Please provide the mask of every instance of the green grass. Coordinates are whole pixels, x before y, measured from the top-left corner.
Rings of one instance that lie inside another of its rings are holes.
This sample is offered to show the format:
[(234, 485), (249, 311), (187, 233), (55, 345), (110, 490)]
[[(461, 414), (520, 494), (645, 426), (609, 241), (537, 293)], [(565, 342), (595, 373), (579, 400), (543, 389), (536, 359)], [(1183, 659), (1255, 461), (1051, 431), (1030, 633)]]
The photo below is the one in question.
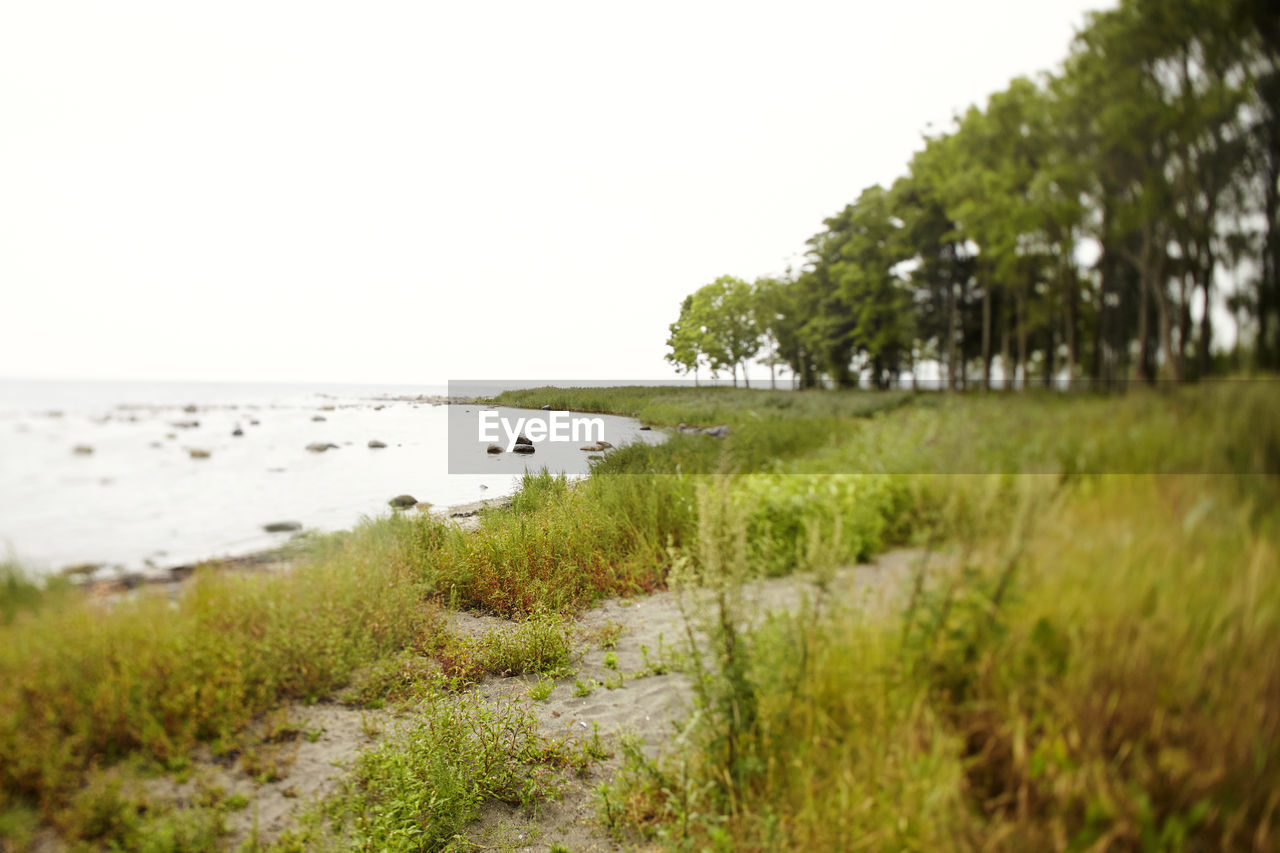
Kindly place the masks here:
[(429, 851), (475, 847), (465, 840), (465, 830), (479, 815), (480, 807), (492, 798), (533, 811), (539, 803), (559, 797), (562, 787), (561, 771), (566, 768), (583, 769), (599, 758), (598, 743), (541, 737), (531, 713), (512, 705), (491, 705), (472, 694), (460, 696), (434, 691), (416, 708), (413, 726), (360, 758), (342, 793), (323, 807), (324, 819), (299, 832), (291, 833), (275, 846), (279, 850), (342, 849), (389, 851)]
[[(1265, 383), (1222, 383), (1121, 397), (987, 396), (623, 388), (504, 394), (503, 403), (635, 414), (653, 423), (729, 424), (727, 440), (675, 435), (662, 446), (615, 449), (583, 483), (530, 474), (509, 508), (485, 511), (479, 531), (466, 534), (419, 513), (402, 513), (312, 542), (292, 572), (273, 576), (201, 569), (176, 605), (149, 594), (105, 608), (65, 589), (44, 590), (7, 565), (0, 609), (0, 832), (28, 838), (36, 816), (77, 838), (95, 820), (109, 828), (99, 839), (141, 839), (132, 823), (115, 819), (111, 796), (84, 787), (121, 761), (179, 768), (198, 741), (225, 751), (248, 722), (288, 702), (342, 696), (360, 705), (438, 703), (442, 688), (468, 708), (466, 685), (491, 674), (572, 674), (568, 615), (606, 596), (642, 594), (668, 585), (672, 572), (722, 586), (717, 606), (733, 614), (737, 580), (847, 564), (898, 544), (946, 545), (969, 555), (968, 572), (923, 578), (907, 612), (872, 618), (832, 605), (820, 619), (775, 623), (755, 634), (721, 634), (721, 658), (688, 663), (705, 705), (676, 752), (655, 764), (635, 757), (604, 812), (614, 828), (693, 847), (1084, 847), (1109, 840), (1116, 846), (1267, 846), (1274, 841), (1278, 688), (1276, 563), (1280, 409)], [(367, 769), (364, 802), (385, 824), (343, 824), (373, 845), (397, 843), (392, 814), (420, 814), (405, 785), (471, 759), (433, 741), (409, 766), (384, 753)], [(508, 783), (463, 773), (469, 781), (426, 837), (439, 839), (465, 825), (477, 797), (516, 797)], [(479, 642), (447, 630), (442, 613), (454, 606), (517, 619), (511, 629)], [(534, 752), (514, 750), (508, 780), (538, 777)]]

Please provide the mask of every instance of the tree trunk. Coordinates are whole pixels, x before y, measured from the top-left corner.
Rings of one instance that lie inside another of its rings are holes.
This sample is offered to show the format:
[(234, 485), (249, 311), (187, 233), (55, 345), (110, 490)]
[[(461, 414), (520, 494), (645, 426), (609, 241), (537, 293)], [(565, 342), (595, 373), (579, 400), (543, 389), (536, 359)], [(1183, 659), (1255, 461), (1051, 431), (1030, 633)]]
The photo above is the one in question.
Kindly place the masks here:
[(1027, 311), (1027, 300), (1029, 289), (1029, 275), (1028, 280), (1024, 282), (1018, 294), (1016, 307), (1017, 325), (1016, 329), (1020, 378), (1021, 387), (1026, 388), (1028, 384), (1028, 334)]
[(1011, 327), (1012, 323), (1010, 315), (1012, 303), (1005, 297), (1002, 308), (1001, 351), (1002, 381), (1003, 390), (1010, 390), (1016, 370), (1011, 361)]
[(956, 327), (958, 310), (954, 284), (948, 277), (947, 292), (947, 314), (948, 320), (946, 340), (947, 354), (947, 369), (946, 386), (948, 390), (953, 390), (955, 386), (956, 370)]
[(1068, 260), (1067, 274), (1065, 331), (1067, 348), (1067, 377), (1068, 383), (1074, 381), (1077, 372), (1078, 354), (1078, 345), (1077, 341), (1078, 325), (1079, 280), (1074, 265)]
[(983, 373), (982, 385), (984, 392), (990, 390), (991, 370), (992, 302), (991, 286), (989, 281), (983, 285), (982, 320), (982, 338), (981, 343), (982, 351)]

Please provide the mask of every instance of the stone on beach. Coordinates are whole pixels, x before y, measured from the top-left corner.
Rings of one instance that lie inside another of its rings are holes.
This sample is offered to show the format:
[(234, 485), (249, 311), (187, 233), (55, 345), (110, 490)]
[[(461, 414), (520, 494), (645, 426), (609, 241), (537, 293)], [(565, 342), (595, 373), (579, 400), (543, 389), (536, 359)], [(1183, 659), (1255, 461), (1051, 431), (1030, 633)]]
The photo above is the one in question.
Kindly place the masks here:
[(730, 433), (730, 428), (726, 425), (702, 428), (691, 426), (681, 423), (676, 428), (677, 432), (684, 434), (695, 435), (703, 435), (719, 439), (725, 438)]
[(323, 416), (317, 415), (310, 418), (314, 422), (325, 422), (327, 419)]
[(76, 455), (90, 455), (94, 453), (94, 447), (87, 445), (76, 445), (73, 449), (73, 453)]
[(515, 443), (516, 447), (523, 445), (532, 446), (533, 442), (525, 435), (522, 433), (517, 436)]
[(418, 502), (416, 498), (411, 495), (403, 494), (392, 498), (388, 503), (392, 507), (398, 509), (403, 509), (416, 506)]
[(531, 454), (535, 452), (535, 447), (531, 444), (516, 444), (513, 449), (513, 452), (520, 454)]
[(195, 459), (206, 459), (210, 458), (211, 454), (209, 450), (197, 448), (188, 449), (190, 458)]
[(244, 433), (243, 429), (237, 424), (235, 428), (232, 433), (232, 437), (243, 437)]
[(338, 449), (338, 445), (332, 443), (320, 442), (315, 442), (306, 446), (306, 450), (315, 453), (322, 453), (330, 449)]
[(283, 521), (270, 523), (263, 525), (263, 530), (270, 533), (287, 532), (293, 532), (301, 530), (303, 526), (300, 522), (294, 521)]
[(369, 441), (367, 447), (373, 449), (380, 449), (388, 447), (384, 442), (375, 439)]
[(494, 443), (492, 443), (487, 446), (486, 451), (489, 454), (499, 454), (503, 452), (503, 448), (499, 445)]
[(282, 521), (270, 523), (263, 525), (263, 530), (269, 533), (288, 532), (294, 532), (302, 529), (302, 523), (295, 521)]

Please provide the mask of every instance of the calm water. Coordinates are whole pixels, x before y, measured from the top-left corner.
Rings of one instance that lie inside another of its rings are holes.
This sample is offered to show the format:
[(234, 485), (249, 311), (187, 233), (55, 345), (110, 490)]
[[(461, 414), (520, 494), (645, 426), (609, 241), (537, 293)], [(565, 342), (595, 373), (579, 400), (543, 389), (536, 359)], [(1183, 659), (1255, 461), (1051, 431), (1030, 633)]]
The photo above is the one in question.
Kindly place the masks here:
[[(446, 393), (444, 386), (285, 385), (212, 383), (0, 382), (0, 548), (30, 568), (41, 572), (81, 563), (101, 563), (133, 571), (167, 567), (209, 557), (244, 554), (282, 543), (288, 534), (266, 534), (261, 526), (272, 521), (298, 521), (311, 530), (346, 529), (364, 517), (387, 514), (389, 498), (404, 493), (441, 507), (512, 493), (524, 469), (545, 467), (577, 477), (588, 472), (587, 454), (575, 449), (526, 457), (504, 454), (488, 462), (491, 474), (449, 475), (446, 448), (449, 407), (389, 398)], [(637, 432), (634, 421), (611, 418), (610, 435), (626, 440), (660, 440), (659, 434)], [(331, 442), (339, 447), (317, 455), (304, 449), (310, 442)], [(210, 451), (208, 459), (192, 459), (192, 448)], [(368, 449), (371, 438), (387, 443), (387, 449)], [(75, 454), (77, 444), (94, 448), (90, 455)], [(175, 423), (198, 420), (197, 428), (175, 427)]]

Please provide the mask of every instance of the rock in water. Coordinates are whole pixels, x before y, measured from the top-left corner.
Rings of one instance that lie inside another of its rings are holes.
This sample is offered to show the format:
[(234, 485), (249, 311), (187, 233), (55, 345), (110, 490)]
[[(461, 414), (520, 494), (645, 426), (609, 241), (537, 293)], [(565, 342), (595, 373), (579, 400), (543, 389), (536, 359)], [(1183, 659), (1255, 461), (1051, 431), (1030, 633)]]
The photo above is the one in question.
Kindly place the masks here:
[(500, 445), (492, 443), (487, 446), (486, 451), (489, 454), (499, 454), (503, 452), (503, 449)]
[(322, 453), (330, 449), (338, 449), (338, 445), (332, 443), (316, 442), (306, 446), (306, 450), (315, 453)]
[(263, 530), (269, 533), (288, 532), (298, 531), (302, 529), (302, 523), (295, 521), (282, 521), (263, 525)]
[(210, 458), (211, 454), (210, 450), (196, 448), (189, 449), (189, 458), (196, 459), (206, 459)]
[(232, 433), (232, 437), (241, 437), (245, 434), (243, 430), (238, 424), (235, 428)]
[(639, 428), (640, 431), (650, 431), (651, 427), (647, 425), (644, 425), (640, 427)]
[(513, 452), (520, 454), (533, 454), (535, 450), (534, 446), (531, 444), (516, 444), (513, 449)]
[(388, 446), (383, 442), (377, 439), (368, 441), (368, 447), (372, 449), (380, 449), (385, 448)]
[(540, 407), (542, 411), (550, 411), (552, 407), (548, 404)]
[(314, 422), (325, 422), (327, 419), (323, 416), (317, 415), (310, 418)]
[(407, 494), (403, 494), (393, 498), (388, 502), (391, 507), (398, 509), (403, 509), (415, 506), (419, 502), (412, 496)]
[(515, 445), (518, 447), (522, 445), (528, 446), (532, 446), (533, 442), (525, 435), (521, 432), (516, 439)]
[(94, 453), (94, 448), (88, 445), (78, 445), (73, 448), (73, 453), (77, 455), (90, 455)]

